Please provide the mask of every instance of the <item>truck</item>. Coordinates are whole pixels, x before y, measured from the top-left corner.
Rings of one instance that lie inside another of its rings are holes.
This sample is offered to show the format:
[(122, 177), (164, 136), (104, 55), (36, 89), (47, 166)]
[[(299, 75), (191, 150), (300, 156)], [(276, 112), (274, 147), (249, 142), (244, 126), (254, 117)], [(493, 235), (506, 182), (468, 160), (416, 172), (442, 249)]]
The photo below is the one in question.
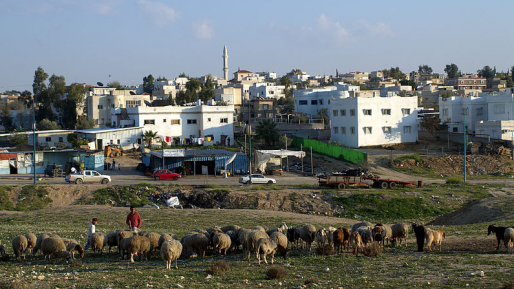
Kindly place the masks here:
[(87, 182), (91, 183), (99, 182), (103, 184), (107, 184), (111, 181), (111, 177), (107, 175), (103, 175), (96, 171), (92, 170), (83, 170), (76, 173), (67, 175), (64, 180), (69, 183), (81, 184), (85, 182), (87, 183)]
[(114, 158), (122, 156), (122, 150), (120, 145), (111, 144), (105, 147), (104, 156)]

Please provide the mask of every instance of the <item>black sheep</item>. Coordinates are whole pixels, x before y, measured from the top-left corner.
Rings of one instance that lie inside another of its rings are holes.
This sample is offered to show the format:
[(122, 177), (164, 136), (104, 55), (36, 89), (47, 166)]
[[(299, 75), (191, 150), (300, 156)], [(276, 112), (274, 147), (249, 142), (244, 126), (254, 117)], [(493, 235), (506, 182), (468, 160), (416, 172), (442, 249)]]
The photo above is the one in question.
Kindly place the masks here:
[(412, 225), (413, 230), (415, 234), (418, 247), (418, 252), (423, 252), (424, 243), (425, 241), (425, 229), (423, 225), (418, 225), (414, 223)]
[(500, 242), (504, 239), (504, 235), (505, 231), (508, 227), (496, 227), (493, 225), (489, 225), (488, 228), (488, 235), (489, 235), (493, 232), (495, 233), (497, 240), (497, 250), (499, 250)]

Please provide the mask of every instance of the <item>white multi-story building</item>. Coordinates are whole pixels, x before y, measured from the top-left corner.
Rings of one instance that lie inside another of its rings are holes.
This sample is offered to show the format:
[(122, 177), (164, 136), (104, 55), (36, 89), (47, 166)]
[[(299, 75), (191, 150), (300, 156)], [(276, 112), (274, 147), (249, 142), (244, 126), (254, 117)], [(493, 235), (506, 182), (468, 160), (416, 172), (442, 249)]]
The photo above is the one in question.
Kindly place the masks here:
[[(222, 106), (197, 105), (199, 106), (181, 106), (141, 107), (126, 108), (128, 118), (133, 121), (132, 125), (136, 127), (144, 127), (145, 131), (151, 130), (159, 134), (157, 135), (169, 143), (196, 143), (209, 145), (214, 144), (228, 145), (234, 144), (233, 129), (234, 105)], [(123, 112), (119, 109), (113, 110), (113, 114), (119, 115)], [(114, 121), (113, 126), (120, 126)], [(113, 120), (121, 118), (113, 116)]]
[(481, 93), (477, 96), (464, 97), (456, 96), (445, 98), (439, 98), (440, 122), (448, 124), (448, 132), (457, 132), (462, 133), (465, 127), (467, 133), (473, 133), (485, 137), (489, 136), (494, 139), (498, 139), (513, 140), (513, 132), (512, 128), (514, 120), (514, 94), (512, 89), (509, 89), (504, 92)]
[(312, 117), (318, 114), (321, 109), (325, 108), (329, 115), (332, 140), (350, 147), (357, 147), (390, 144), (415, 142), (418, 136), (417, 105), (417, 97), (401, 97), (391, 94), (387, 97), (380, 97), (380, 90), (360, 91), (358, 86), (337, 83), (337, 85), (322, 88), (294, 91), (296, 113), (306, 114)]
[(249, 89), (249, 95), (250, 99), (253, 99), (258, 97), (275, 99), (279, 99), (283, 97), (285, 97), (285, 86), (279, 85), (274, 85), (274, 83), (267, 82), (265, 83), (256, 83), (252, 85)]

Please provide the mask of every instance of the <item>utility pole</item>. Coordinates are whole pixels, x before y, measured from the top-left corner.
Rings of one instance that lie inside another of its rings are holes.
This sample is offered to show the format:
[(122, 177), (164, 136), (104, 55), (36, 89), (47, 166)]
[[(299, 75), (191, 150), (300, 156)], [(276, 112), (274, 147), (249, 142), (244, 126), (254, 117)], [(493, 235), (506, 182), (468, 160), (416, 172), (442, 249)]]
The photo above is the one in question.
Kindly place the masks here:
[(249, 184), (251, 184), (252, 180), (251, 176), (252, 172), (252, 162), (251, 143), (251, 127), (250, 123), (251, 119), (250, 104), (250, 98), (248, 98), (248, 128), (249, 146)]
[(34, 180), (34, 184), (35, 186), (37, 181), (36, 172), (36, 136), (35, 131), (36, 127), (35, 114), (35, 94), (32, 98), (33, 114), (33, 161), (34, 177), (33, 175)]
[(466, 151), (467, 147), (466, 136), (466, 114), (467, 110), (465, 108), (464, 111), (464, 122), (463, 126), (464, 144), (464, 169), (463, 167), (464, 173), (464, 183), (466, 183)]

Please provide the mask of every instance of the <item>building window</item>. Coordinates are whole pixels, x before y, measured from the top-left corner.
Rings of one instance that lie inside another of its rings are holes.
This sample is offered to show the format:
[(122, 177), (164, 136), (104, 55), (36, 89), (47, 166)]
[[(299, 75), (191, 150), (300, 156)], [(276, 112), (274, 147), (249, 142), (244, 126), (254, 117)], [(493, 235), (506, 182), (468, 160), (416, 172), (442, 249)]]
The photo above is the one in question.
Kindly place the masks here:
[(340, 115), (342, 116), (346, 116), (346, 111), (347, 110), (343, 109), (341, 110), (340, 111)]
[(338, 116), (338, 110), (333, 110), (333, 115), (334, 117)]
[(372, 134), (372, 127), (364, 127), (363, 129), (365, 134)]
[(61, 142), (63, 142), (63, 137), (59, 137), (59, 142), (63, 143)]
[(172, 120), (174, 119), (170, 120), (170, 124), (173, 125), (180, 125), (180, 119), (178, 119)]
[(120, 140), (118, 138), (117, 143), (118, 144), (120, 144)]
[(188, 119), (187, 122), (187, 124), (196, 124), (197, 122), (197, 120), (195, 119)]
[(382, 109), (382, 115), (391, 115), (391, 109)]
[(444, 108), (442, 112), (443, 116), (448, 116), (449, 109), (448, 108)]
[(126, 102), (126, 106), (127, 108), (132, 107), (136, 107), (141, 106), (141, 102), (139, 99), (138, 101), (134, 100), (127, 100)]
[(111, 104), (111, 108), (115, 108), (115, 105), (113, 104)]
[(406, 115), (410, 115), (410, 109), (406, 108), (402, 108), (402, 112), (404, 116)]
[(341, 127), (341, 134), (346, 134), (346, 127)]
[(403, 130), (405, 134), (410, 134), (411, 132), (411, 126), (404, 126), (404, 129)]
[(318, 103), (318, 101), (316, 100), (311, 100), (311, 105), (317, 105)]
[(320, 99), (319, 102), (320, 105), (323, 105), (323, 100)]
[(228, 123), (228, 118), (220, 118), (220, 123)]
[(163, 119), (163, 123), (166, 123), (166, 119)]
[(103, 105), (98, 105), (98, 109), (103, 109)]
[(144, 124), (147, 125), (154, 125), (155, 124), (155, 120), (153, 119), (149, 120), (144, 120)]
[(307, 105), (307, 100), (299, 100), (299, 105)]
[(476, 115), (483, 115), (483, 108), (477, 108), (477, 112)]
[(269, 105), (267, 104), (263, 104), (263, 108), (264, 110), (268, 110), (269, 109)]
[(211, 122), (211, 118), (207, 118), (207, 122)]
[(334, 134), (338, 134), (339, 132), (339, 128), (337, 127), (333, 127), (333, 132)]
[(353, 136), (355, 133), (355, 127), (350, 127), (350, 132)]
[(355, 109), (350, 109), (350, 116), (355, 116)]
[(46, 137), (45, 140), (47, 142), (51, 142), (52, 141), (51, 137)]
[(372, 110), (370, 109), (364, 109), (363, 111), (365, 116), (366, 115), (371, 116), (372, 114)]
[(458, 128), (457, 127), (453, 127), (453, 132), (458, 132)]
[(390, 134), (391, 132), (391, 127), (383, 127), (383, 130), (384, 134)]
[(505, 105), (500, 104), (496, 104), (494, 107), (494, 110), (495, 114), (504, 114), (505, 112)]

